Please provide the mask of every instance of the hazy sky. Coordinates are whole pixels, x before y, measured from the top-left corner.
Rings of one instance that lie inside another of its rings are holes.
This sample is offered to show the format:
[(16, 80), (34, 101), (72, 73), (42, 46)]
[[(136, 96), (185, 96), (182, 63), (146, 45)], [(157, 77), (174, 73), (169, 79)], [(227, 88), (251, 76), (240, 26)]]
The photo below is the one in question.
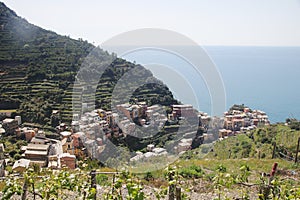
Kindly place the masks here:
[(110, 38), (123, 32), (141, 28), (162, 28), (172, 30), (185, 35), (192, 39), (201, 45), (249, 45), (272, 46), (300, 46), (300, 0), (196, 0), (192, 1), (174, 0), (106, 0), (89, 0), (85, 1), (73, 0), (51, 0), (47, 1), (29, 0), (1, 0), (8, 6), (30, 22), (39, 26), (76, 39), (82, 38), (97, 45)]

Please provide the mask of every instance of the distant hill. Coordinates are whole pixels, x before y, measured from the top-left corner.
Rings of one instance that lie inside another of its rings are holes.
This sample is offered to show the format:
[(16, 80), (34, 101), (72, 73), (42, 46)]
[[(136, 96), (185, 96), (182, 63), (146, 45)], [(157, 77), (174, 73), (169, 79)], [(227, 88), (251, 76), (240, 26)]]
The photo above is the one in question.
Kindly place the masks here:
[[(20, 17), (13, 11), (0, 2), (0, 105), (0, 110), (11, 109), (17, 109), (17, 114), (21, 115), (24, 121), (36, 123), (44, 125), (51, 125), (50, 121), (52, 110), (60, 110), (63, 121), (71, 122), (72, 114), (71, 106), (72, 102), (73, 83), (78, 70), (83, 60), (95, 47), (91, 44), (81, 39), (76, 40), (68, 37), (59, 35), (51, 31), (43, 29), (28, 22), (24, 19)], [(117, 58), (104, 73), (98, 85), (96, 95), (96, 106), (109, 110), (112, 91), (117, 82), (127, 71), (138, 66), (119, 58)], [(152, 84), (145, 85), (134, 92), (132, 99), (143, 100), (147, 100), (148, 104), (158, 103), (164, 105), (169, 105), (173, 103), (177, 103), (169, 89), (161, 82), (157, 80), (157, 84)], [(102, 51), (102, 56), (107, 57), (111, 56), (108, 52)], [(151, 71), (145, 70), (145, 72), (154, 79)]]

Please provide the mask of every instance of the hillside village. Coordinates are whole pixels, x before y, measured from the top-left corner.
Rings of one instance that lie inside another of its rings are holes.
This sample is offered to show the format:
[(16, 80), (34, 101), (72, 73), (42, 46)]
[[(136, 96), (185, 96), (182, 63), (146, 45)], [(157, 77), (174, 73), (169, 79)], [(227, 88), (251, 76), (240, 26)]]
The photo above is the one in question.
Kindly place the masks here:
[(219, 130), (219, 139), (228, 138), (226, 137), (253, 130), (259, 126), (270, 125), (270, 122), (268, 117), (266, 113), (262, 111), (258, 110), (253, 110), (253, 111), (249, 108), (248, 107), (236, 108), (234, 108), (234, 105), (229, 111), (224, 113), (224, 124), (223, 129)]
[[(199, 120), (199, 126), (203, 131), (200, 137), (200, 144), (212, 142), (218, 138), (215, 133), (208, 131), (213, 118), (205, 113), (196, 111), (191, 105), (171, 105), (172, 110), (166, 115), (161, 113), (159, 106), (147, 106), (145, 102), (139, 102), (135, 104), (122, 104), (117, 106), (117, 110), (114, 112), (101, 109), (86, 112), (81, 116), (74, 114), (72, 123), (68, 125), (59, 121), (55, 127), (57, 136), (56, 138), (48, 138), (43, 130), (36, 128), (28, 127), (22, 124), (21, 117), (17, 116), (13, 119), (8, 117), (2, 121), (0, 131), (2, 138), (10, 135), (27, 142), (27, 145), (21, 146), (19, 150), (21, 157), (13, 162), (12, 171), (21, 173), (29, 167), (35, 165), (52, 169), (58, 169), (63, 168), (76, 169), (78, 160), (83, 160), (87, 158), (100, 158), (112, 138), (117, 138), (130, 136), (133, 137), (142, 138), (136, 130), (138, 126), (145, 127), (153, 125), (156, 127), (162, 127), (166, 124), (177, 125), (180, 120), (196, 115)], [(233, 109), (224, 113), (224, 117), (218, 131), (220, 140), (246, 131), (255, 129), (258, 125), (269, 125), (268, 117), (263, 111), (253, 110), (253, 111), (246, 107), (242, 110), (237, 110)], [(181, 154), (186, 151), (190, 150), (195, 139), (196, 132), (186, 132), (170, 150), (154, 144), (148, 144), (146, 148), (142, 151), (137, 151), (131, 154), (130, 162), (135, 162), (147, 159), (154, 156), (167, 156), (171, 154)], [(1, 155), (3, 170), (10, 161), (9, 157), (5, 153), (5, 146), (1, 144)], [(52, 118), (59, 119), (59, 110), (52, 111)], [(6, 175), (3, 171), (0, 175)]]

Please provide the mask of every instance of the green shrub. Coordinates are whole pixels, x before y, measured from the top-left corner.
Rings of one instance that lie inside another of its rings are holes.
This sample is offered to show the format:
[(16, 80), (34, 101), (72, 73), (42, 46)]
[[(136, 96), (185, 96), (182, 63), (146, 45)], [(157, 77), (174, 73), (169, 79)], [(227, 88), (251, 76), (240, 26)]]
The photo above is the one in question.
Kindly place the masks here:
[(97, 174), (96, 177), (96, 182), (99, 186), (100, 185), (104, 186), (109, 185), (108, 176), (104, 174)]
[(15, 159), (13, 160), (18, 160), (22, 157), (21, 156), (19, 153), (15, 153), (17, 154), (14, 154), (13, 158)]
[(199, 178), (203, 176), (204, 174), (204, 172), (200, 166), (195, 165), (191, 165), (191, 166), (184, 168), (179, 169), (179, 175), (183, 176), (181, 177), (190, 178)]

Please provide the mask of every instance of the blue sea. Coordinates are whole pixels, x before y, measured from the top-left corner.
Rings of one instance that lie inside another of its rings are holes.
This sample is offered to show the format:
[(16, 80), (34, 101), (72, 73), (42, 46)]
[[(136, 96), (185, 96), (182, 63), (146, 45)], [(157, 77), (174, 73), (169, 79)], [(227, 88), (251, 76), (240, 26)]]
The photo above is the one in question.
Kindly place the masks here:
[[(203, 49), (218, 71), (225, 90), (226, 98), (224, 112), (234, 104), (244, 104), (252, 109), (257, 109), (265, 111), (269, 116), (272, 123), (280, 122), (284, 122), (286, 118), (300, 118), (300, 47), (277, 47), (225, 46), (205, 46)], [(164, 51), (156, 50), (139, 50), (123, 56), (126, 59), (143, 65), (150, 70), (156, 77), (164, 82), (170, 89), (178, 100), (179, 99), (182, 103), (191, 104), (196, 108), (209, 114), (216, 115), (212, 111), (213, 106), (211, 92), (203, 75), (193, 72), (193, 66), (181, 57)], [(192, 47), (185, 47), (190, 49), (190, 54), (194, 53)]]

